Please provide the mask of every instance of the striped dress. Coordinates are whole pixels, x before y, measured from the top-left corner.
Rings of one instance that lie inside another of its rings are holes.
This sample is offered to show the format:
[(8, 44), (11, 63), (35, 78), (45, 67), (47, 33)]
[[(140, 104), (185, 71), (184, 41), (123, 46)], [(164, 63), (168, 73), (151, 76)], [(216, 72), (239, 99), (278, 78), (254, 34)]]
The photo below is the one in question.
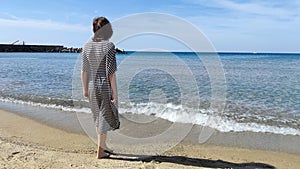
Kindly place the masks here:
[(82, 51), (82, 71), (86, 72), (88, 80), (87, 81), (89, 100), (90, 107), (92, 112), (95, 125), (98, 129), (98, 134), (104, 134), (108, 131), (118, 129), (120, 124), (119, 120), (117, 107), (111, 102), (112, 96), (112, 91), (111, 86), (109, 80), (109, 76), (114, 73), (117, 69), (115, 54), (116, 53), (114, 44), (111, 42), (102, 40), (104, 41), (98, 42), (91, 41), (86, 43)]

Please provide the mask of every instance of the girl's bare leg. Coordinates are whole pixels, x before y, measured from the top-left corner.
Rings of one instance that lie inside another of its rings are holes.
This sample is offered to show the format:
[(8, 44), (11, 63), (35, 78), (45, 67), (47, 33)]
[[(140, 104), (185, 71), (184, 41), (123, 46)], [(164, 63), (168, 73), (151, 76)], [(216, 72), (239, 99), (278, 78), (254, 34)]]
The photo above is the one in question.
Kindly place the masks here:
[[(98, 140), (98, 147), (97, 154), (97, 158), (100, 159), (104, 157), (108, 157), (109, 156), (108, 154), (104, 152), (106, 144), (106, 134), (101, 134), (101, 135), (97, 132)], [(98, 130), (96, 127), (96, 131), (98, 131)]]
[[(105, 141), (101, 141), (101, 149), (102, 147), (105, 151), (106, 150), (110, 152), (113, 152), (113, 150), (109, 148), (108, 147), (106, 143), (107, 134), (106, 136), (106, 134), (102, 136), (102, 140), (103, 140)], [(100, 141), (99, 136), (98, 137), (98, 147), (100, 145)], [(97, 135), (99, 135), (98, 132), (98, 128), (96, 128), (96, 131)]]

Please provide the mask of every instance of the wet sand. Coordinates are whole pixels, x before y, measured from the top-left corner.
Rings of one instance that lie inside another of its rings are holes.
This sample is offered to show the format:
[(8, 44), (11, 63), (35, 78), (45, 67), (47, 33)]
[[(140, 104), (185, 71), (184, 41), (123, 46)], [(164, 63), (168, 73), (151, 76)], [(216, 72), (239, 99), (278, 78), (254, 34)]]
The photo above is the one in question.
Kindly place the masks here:
[[(185, 141), (166, 151), (157, 155), (145, 155), (144, 150), (151, 149), (151, 145), (125, 144), (127, 143), (115, 141), (109, 145), (119, 154), (112, 156), (108, 159), (97, 160), (95, 157), (96, 153), (96, 144), (87, 136), (83, 134), (70, 132), (49, 126), (28, 118), (17, 115), (0, 109), (0, 168), (176, 168), (257, 168), (270, 168), (295, 169), (300, 166), (300, 155), (296, 154), (277, 151), (258, 150), (251, 148), (240, 148), (233, 146), (215, 145), (216, 141), (209, 141), (205, 144), (197, 144), (192, 141), (193, 133), (194, 128)], [(223, 137), (214, 134), (211, 140), (216, 140)], [(252, 137), (250, 133), (243, 133), (244, 135)], [(234, 136), (227, 136), (232, 138)]]

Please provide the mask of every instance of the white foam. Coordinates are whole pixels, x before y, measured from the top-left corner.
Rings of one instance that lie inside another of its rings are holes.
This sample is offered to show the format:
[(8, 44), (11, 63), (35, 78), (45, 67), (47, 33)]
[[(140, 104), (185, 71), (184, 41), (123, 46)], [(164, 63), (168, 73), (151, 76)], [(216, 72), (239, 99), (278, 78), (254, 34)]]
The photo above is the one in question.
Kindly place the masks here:
[[(288, 127), (281, 127), (255, 123), (241, 123), (231, 120), (225, 118), (214, 114), (212, 110), (205, 110), (201, 109), (197, 110), (188, 108), (181, 105), (165, 104), (160, 104), (151, 102), (146, 104), (137, 104), (125, 105), (125, 103), (121, 103), (119, 109), (120, 114), (129, 112), (135, 114), (154, 115), (154, 116), (168, 120), (172, 122), (189, 123), (195, 124), (203, 126), (207, 126), (213, 128), (222, 132), (242, 132), (246, 131), (257, 132), (265, 132), (277, 134), (290, 135), (300, 135), (300, 131), (296, 129)], [(59, 105), (38, 103), (27, 101), (17, 100), (10, 98), (0, 98), (0, 101), (5, 102), (20, 104), (39, 107), (48, 108), (70, 112), (91, 113), (90, 109), (85, 107), (79, 108), (67, 107)]]
[(145, 104), (132, 105), (132, 107), (124, 109), (120, 108), (120, 113), (130, 112), (136, 114), (154, 115), (161, 118), (168, 120), (172, 122), (189, 123), (195, 124), (203, 126), (207, 126), (213, 128), (222, 132), (240, 132), (244, 131), (259, 132), (267, 132), (276, 134), (291, 135), (300, 135), (300, 131), (296, 129), (288, 127), (280, 127), (261, 124), (255, 123), (241, 123), (231, 120), (223, 118), (217, 115), (214, 115), (213, 110), (199, 110), (195, 111), (194, 109), (184, 108), (181, 106), (177, 106), (170, 104), (165, 105), (154, 103), (149, 103)]
[(18, 100), (10, 98), (0, 98), (1, 103), (2, 102), (5, 102), (17, 104), (27, 105), (37, 107), (48, 108), (58, 110), (69, 112), (74, 112), (87, 113), (91, 113), (90, 109), (85, 107), (80, 108), (66, 107), (61, 105), (49, 104), (39, 103), (28, 101)]

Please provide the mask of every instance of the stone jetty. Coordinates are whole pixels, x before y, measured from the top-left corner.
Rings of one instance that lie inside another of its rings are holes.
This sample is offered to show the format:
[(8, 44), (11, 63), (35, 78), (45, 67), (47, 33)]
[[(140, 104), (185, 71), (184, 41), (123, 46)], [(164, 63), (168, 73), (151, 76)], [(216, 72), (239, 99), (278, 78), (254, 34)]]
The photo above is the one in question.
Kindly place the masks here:
[[(61, 45), (34, 45), (16, 44), (0, 44), (0, 52), (33, 52), (52, 53), (80, 53), (82, 50), (82, 48), (76, 48), (70, 47), (72, 48), (65, 47)], [(116, 52), (120, 54), (126, 54), (126, 52), (117, 48), (116, 47)]]

